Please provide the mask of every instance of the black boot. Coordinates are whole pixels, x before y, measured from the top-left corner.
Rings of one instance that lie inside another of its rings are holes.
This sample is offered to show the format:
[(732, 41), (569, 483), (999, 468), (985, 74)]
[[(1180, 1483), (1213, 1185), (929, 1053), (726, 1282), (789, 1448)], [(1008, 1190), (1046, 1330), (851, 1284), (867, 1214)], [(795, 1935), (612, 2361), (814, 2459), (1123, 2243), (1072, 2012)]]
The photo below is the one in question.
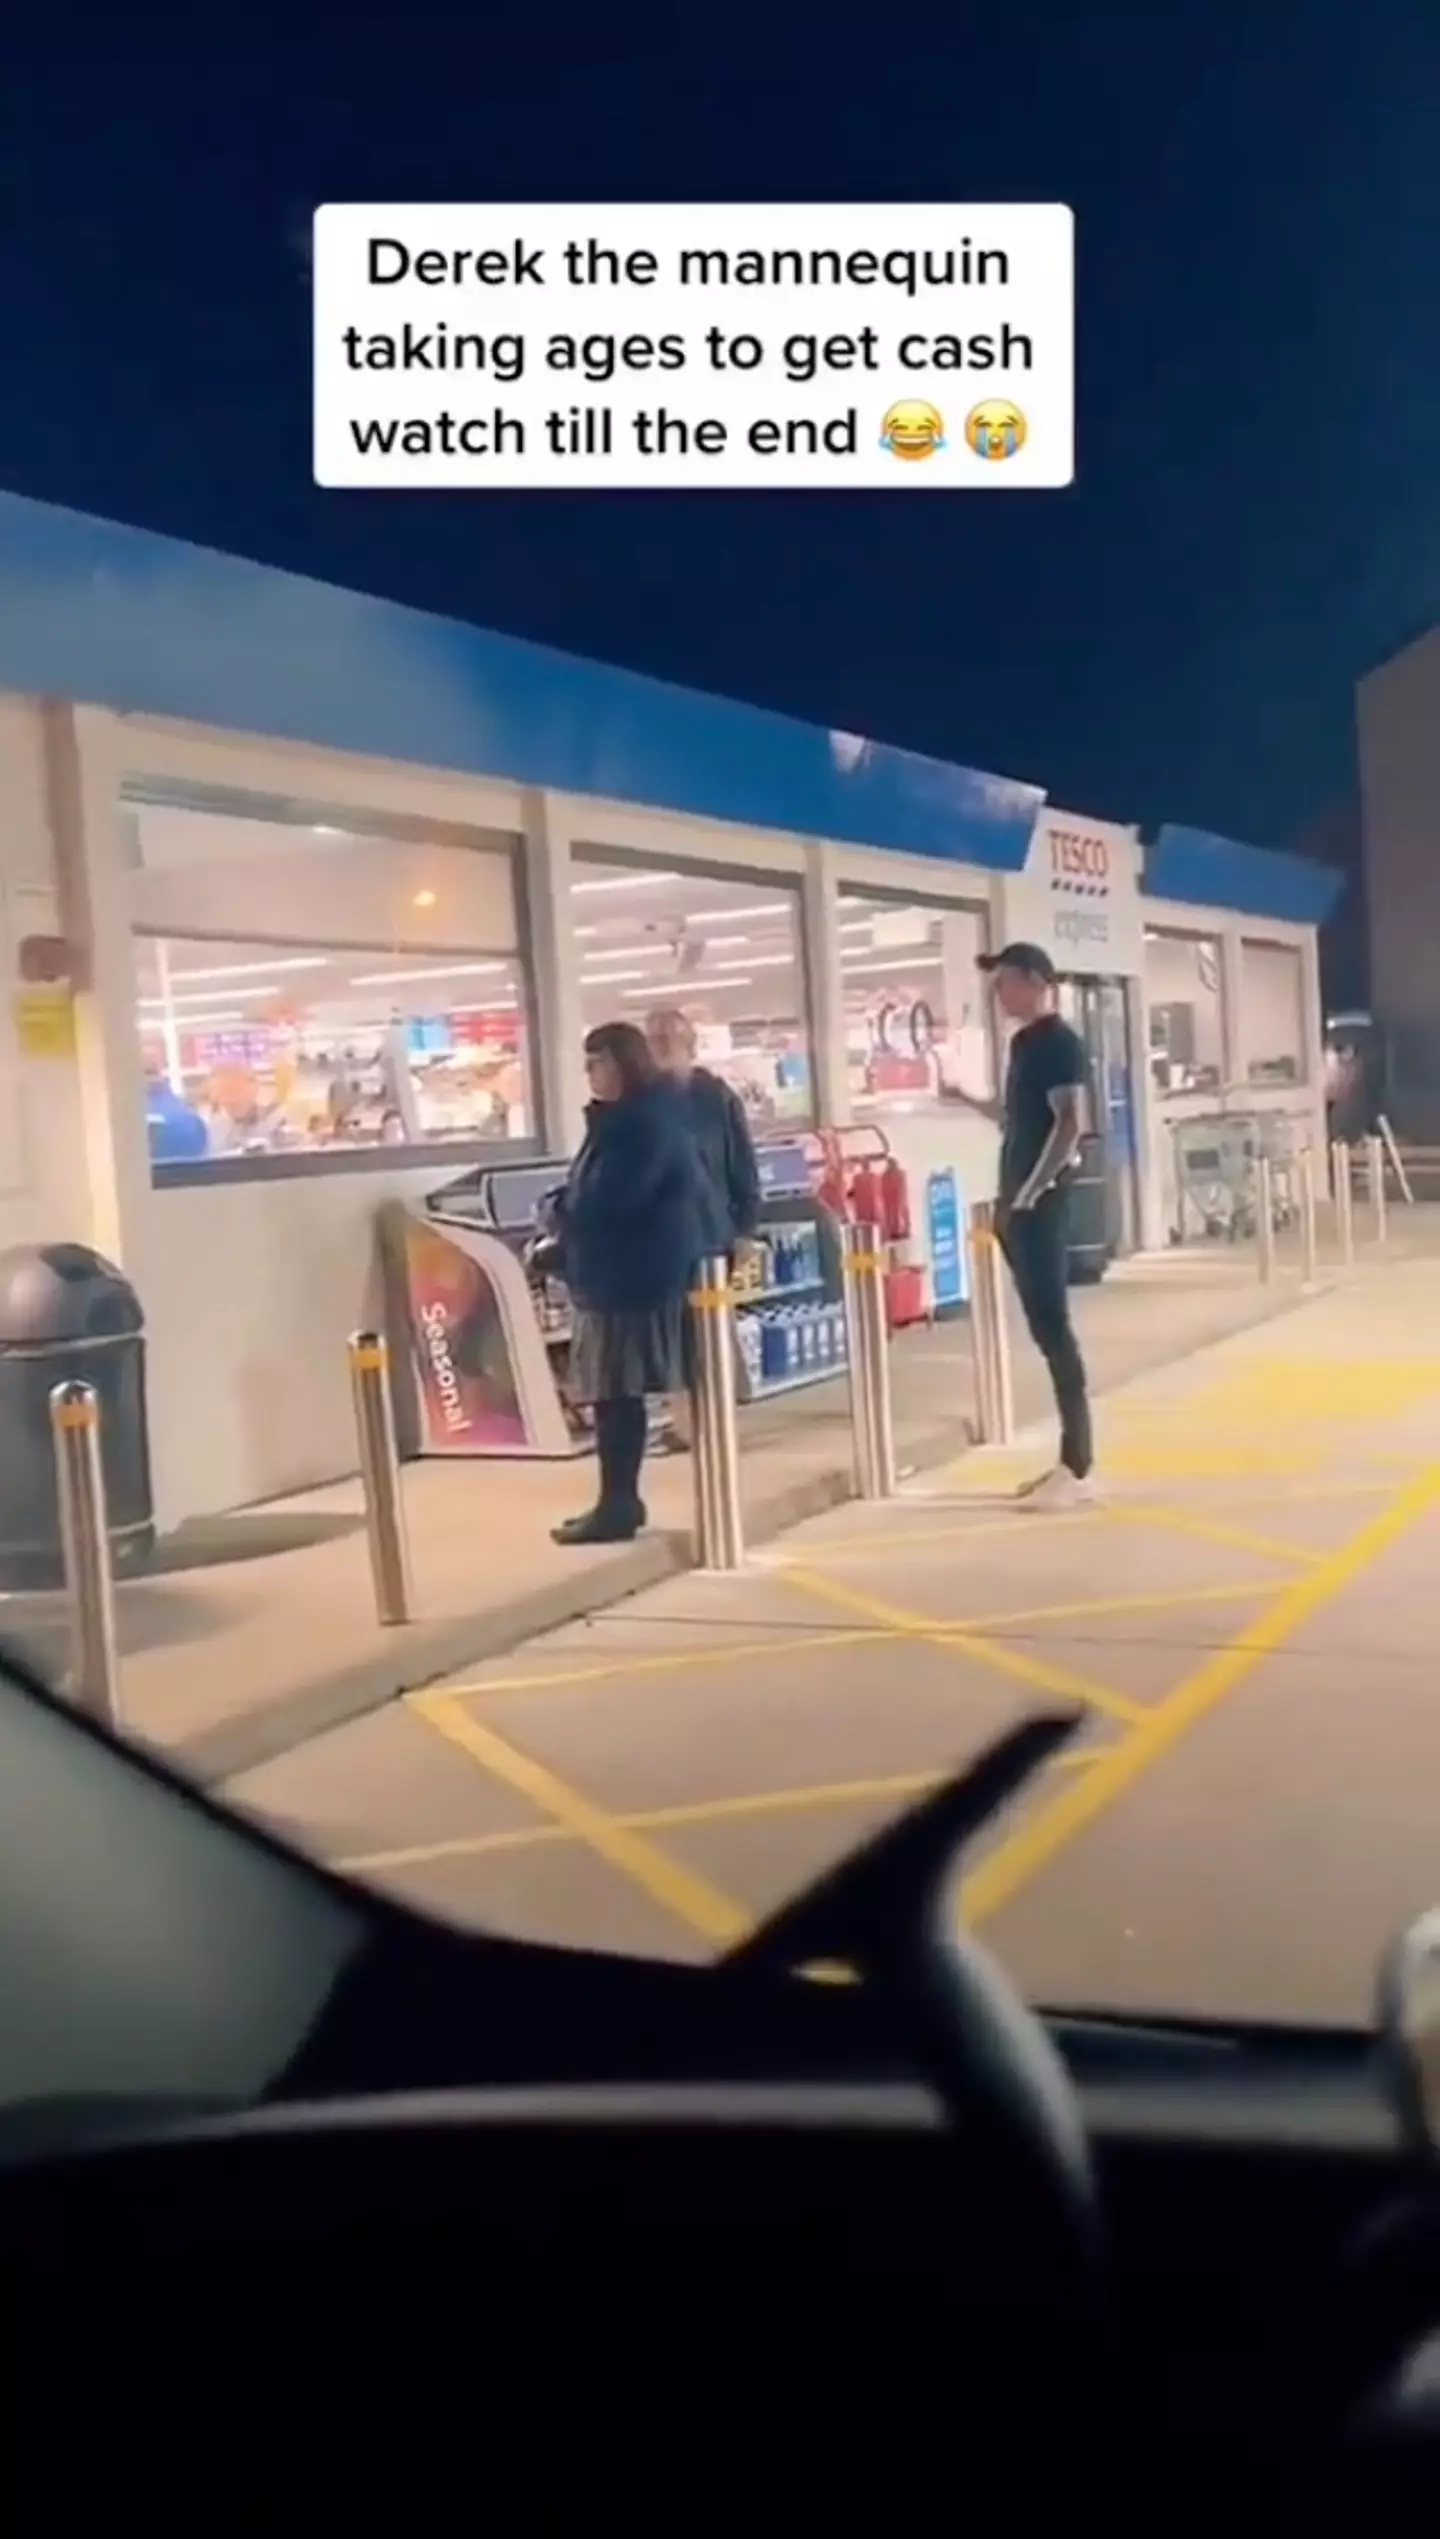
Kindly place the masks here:
[(625, 1399), (596, 1403), (595, 1422), (601, 1493), (596, 1508), (553, 1529), (553, 1539), (564, 1546), (634, 1541), (647, 1522), (647, 1512), (639, 1495), (638, 1482), (646, 1442), (647, 1420), (644, 1400)]

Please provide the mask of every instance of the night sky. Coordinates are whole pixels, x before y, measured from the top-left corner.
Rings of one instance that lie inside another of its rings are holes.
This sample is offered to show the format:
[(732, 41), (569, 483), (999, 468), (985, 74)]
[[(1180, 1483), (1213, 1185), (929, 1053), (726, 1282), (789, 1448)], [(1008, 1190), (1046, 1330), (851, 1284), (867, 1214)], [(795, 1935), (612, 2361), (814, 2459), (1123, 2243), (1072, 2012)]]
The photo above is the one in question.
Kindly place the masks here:
[[(892, 9), (751, 23), (691, 9), (682, 38), (660, 10), (606, 9), (603, 27), (530, 12), (524, 31), (447, 11), (443, 38), (416, 8), (389, 18), (395, 41), (305, 40), (242, 59), (218, 31), (202, 65), (166, 59), (131, 18), (96, 42), (65, 18), (70, 61), (0, 55), (0, 484), (1043, 784), (1066, 807), (1150, 824), (1169, 817), (1280, 845), (1351, 786), (1354, 675), (1440, 613), (1440, 11), (1412, 2), (1407, 23), (1332, 0), (1087, 7), (1074, 0), (918, 30)], [(1069, 199), (1079, 218), (1080, 459), (1073, 492), (1016, 497), (336, 495), (309, 484), (307, 231), (319, 198)]]

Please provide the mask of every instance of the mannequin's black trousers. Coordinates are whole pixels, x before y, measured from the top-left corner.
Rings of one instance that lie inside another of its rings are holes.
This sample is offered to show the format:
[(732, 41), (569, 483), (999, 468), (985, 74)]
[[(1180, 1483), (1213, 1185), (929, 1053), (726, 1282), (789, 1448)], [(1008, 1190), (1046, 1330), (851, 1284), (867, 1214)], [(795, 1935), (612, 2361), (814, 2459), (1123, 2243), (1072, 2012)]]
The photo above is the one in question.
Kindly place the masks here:
[(1068, 1274), (1068, 1198), (1064, 1190), (1051, 1190), (1028, 1209), (1013, 1213), (1000, 1204), (999, 1239), (1031, 1337), (1049, 1370), (1060, 1420), (1060, 1461), (1076, 1478), (1085, 1479), (1093, 1465), (1093, 1440), (1086, 1371), (1070, 1317)]

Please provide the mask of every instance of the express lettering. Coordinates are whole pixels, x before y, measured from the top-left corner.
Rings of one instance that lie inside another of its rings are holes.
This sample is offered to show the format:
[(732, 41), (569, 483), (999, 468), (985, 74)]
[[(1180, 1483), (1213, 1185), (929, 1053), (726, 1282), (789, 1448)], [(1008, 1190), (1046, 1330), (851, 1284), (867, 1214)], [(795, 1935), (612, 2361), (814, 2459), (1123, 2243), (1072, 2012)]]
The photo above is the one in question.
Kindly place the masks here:
[(465, 1426), (466, 1418), (450, 1345), (448, 1313), (438, 1302), (422, 1308), (421, 1320), (426, 1352), (432, 1369), (445, 1425), (453, 1431)]
[(1053, 831), (1050, 838), (1052, 875), (1055, 879), (1070, 882), (1083, 881), (1102, 888), (1108, 886), (1109, 874), (1108, 844), (1103, 837), (1086, 833)]
[(1110, 933), (1108, 914), (1101, 908), (1064, 908), (1056, 911), (1053, 922), (1055, 941), (1075, 945), (1109, 945)]

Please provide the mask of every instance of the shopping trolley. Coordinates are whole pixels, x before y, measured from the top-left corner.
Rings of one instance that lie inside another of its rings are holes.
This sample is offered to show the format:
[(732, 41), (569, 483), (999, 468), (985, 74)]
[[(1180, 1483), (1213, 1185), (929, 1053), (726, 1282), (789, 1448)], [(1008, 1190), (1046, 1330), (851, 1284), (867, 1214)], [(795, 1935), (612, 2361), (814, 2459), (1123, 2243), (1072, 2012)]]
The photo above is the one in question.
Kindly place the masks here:
[(1254, 1164), (1247, 1122), (1219, 1113), (1172, 1123), (1177, 1215), (1175, 1239), (1183, 1244), (1197, 1233), (1207, 1240), (1241, 1241), (1253, 1227), (1252, 1181)]
[(1178, 1220), (1175, 1239), (1183, 1244), (1197, 1230), (1205, 1239), (1241, 1242), (1255, 1239), (1259, 1217), (1260, 1165), (1262, 1159), (1270, 1164), (1272, 1224), (1277, 1233), (1297, 1221), (1299, 1212), (1296, 1122), (1282, 1113), (1223, 1113), (1172, 1123)]

